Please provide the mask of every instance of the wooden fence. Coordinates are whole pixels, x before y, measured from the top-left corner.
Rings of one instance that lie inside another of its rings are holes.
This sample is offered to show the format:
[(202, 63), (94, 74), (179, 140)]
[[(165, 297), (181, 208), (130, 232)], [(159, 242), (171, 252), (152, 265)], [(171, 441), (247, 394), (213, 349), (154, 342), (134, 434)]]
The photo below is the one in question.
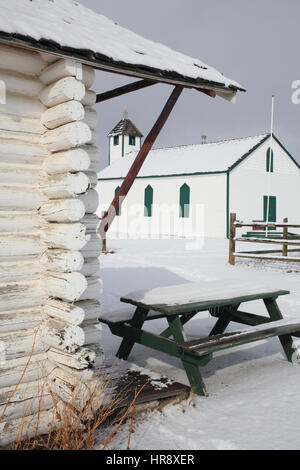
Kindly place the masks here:
[[(273, 261), (296, 262), (300, 263), (300, 257), (293, 256), (289, 256), (290, 253), (295, 252), (300, 252), (300, 235), (290, 235), (288, 229), (293, 228), (300, 229), (300, 225), (293, 224), (289, 224), (287, 218), (283, 219), (283, 223), (278, 223), (258, 221), (246, 222), (238, 221), (235, 213), (230, 213), (230, 220), (229, 253), (229, 264), (235, 265), (236, 258), (242, 258), (268, 260)], [(246, 251), (236, 251), (236, 246), (238, 242), (243, 242), (261, 244), (267, 244), (282, 245), (280, 250)], [(237, 228), (247, 227), (252, 229), (253, 231), (250, 236), (245, 236), (237, 237)], [(256, 237), (255, 231), (260, 230), (265, 232), (264, 236)], [(277, 228), (282, 229), (282, 235), (275, 232)], [(299, 248), (288, 248), (293, 246)]]

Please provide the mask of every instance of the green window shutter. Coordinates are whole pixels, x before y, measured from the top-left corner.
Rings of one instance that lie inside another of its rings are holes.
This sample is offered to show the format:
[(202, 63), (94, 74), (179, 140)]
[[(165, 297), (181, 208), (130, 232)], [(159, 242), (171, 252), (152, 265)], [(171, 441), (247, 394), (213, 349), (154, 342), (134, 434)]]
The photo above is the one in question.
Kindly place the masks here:
[[(116, 216), (120, 216), (121, 214), (121, 208), (118, 208), (120, 209), (116, 212)], [(120, 189), (119, 185), (115, 190), (115, 196), (116, 196)]]
[(119, 136), (117, 135), (118, 136), (114, 136), (113, 139), (113, 145), (115, 146), (119, 145)]
[(153, 196), (153, 188), (150, 186), (152, 185), (148, 185), (145, 190), (144, 199), (144, 216), (147, 217), (151, 217), (152, 215)]
[(186, 183), (180, 187), (180, 199), (179, 203), (180, 203), (179, 217), (184, 218), (188, 218), (190, 214), (190, 188)]
[(268, 205), (269, 207), (269, 214), (268, 221), (271, 222), (276, 222), (277, 218), (277, 200), (276, 196), (264, 196), (264, 221), (267, 221), (267, 217)]
[(273, 149), (271, 152), (271, 148), (268, 148), (267, 152), (266, 161), (266, 171), (269, 172), (274, 172), (274, 154)]

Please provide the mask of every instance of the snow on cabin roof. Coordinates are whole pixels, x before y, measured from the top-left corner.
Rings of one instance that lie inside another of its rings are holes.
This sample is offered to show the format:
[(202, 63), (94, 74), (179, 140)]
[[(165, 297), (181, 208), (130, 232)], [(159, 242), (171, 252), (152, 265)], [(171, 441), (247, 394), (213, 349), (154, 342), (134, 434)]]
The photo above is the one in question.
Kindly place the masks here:
[[(268, 138), (269, 134), (262, 134), (257, 136), (235, 139), (203, 144), (199, 144), (157, 149), (150, 151), (139, 173), (138, 177), (181, 175), (222, 172), (226, 171), (247, 155), (266, 139)], [(138, 152), (131, 152), (121, 158), (102, 170), (98, 175), (99, 179), (125, 178)]]
[(124, 118), (123, 119), (119, 121), (119, 122), (108, 135), (108, 136), (121, 135), (127, 135), (132, 136), (143, 137), (142, 133), (135, 126), (130, 119)]
[(109, 69), (110, 68), (126, 71), (130, 71), (137, 76), (142, 76), (148, 73), (148, 77), (155, 76), (156, 80), (168, 81), (167, 79), (180, 81), (190, 85), (198, 87), (202, 86), (222, 92), (231, 92), (228, 97), (232, 100), (237, 90), (245, 91), (238, 83), (226, 77), (214, 68), (207, 65), (198, 59), (192, 58), (169, 48), (163, 45), (144, 38), (120, 26), (115, 22), (102, 15), (98, 14), (86, 7), (73, 0), (0, 0), (1, 13), (0, 18), (0, 41), (9, 41), (63, 55), (64, 54), (84, 59), (86, 63), (90, 63), (96, 67)]

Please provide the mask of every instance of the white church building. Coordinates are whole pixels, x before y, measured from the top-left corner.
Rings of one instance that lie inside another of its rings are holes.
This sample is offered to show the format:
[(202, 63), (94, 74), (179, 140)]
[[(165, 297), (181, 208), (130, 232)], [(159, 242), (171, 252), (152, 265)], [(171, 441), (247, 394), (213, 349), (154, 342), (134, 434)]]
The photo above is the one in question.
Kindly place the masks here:
[[(300, 166), (277, 138), (268, 134), (262, 134), (257, 136), (206, 143), (205, 139), (199, 144), (151, 150), (110, 229), (110, 233), (121, 236), (137, 237), (141, 236), (158, 237), (166, 236), (185, 237), (203, 236), (224, 238), (228, 236), (230, 212), (235, 212), (238, 218), (244, 220), (266, 220), (279, 222), (287, 216), (291, 222), (299, 223), (300, 177)], [(130, 168), (141, 145), (142, 134), (125, 115), (109, 135), (109, 165), (99, 173), (98, 191), (100, 198), (99, 215), (108, 208)]]

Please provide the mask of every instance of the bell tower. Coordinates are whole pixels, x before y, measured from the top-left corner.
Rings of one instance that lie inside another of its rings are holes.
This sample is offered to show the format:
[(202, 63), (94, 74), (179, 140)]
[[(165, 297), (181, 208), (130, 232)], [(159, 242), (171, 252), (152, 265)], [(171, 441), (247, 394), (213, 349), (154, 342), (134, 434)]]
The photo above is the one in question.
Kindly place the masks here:
[(120, 158), (124, 157), (130, 152), (135, 151), (139, 151), (141, 147), (141, 143), (143, 135), (141, 133), (132, 122), (128, 117), (128, 113), (125, 109), (122, 120), (116, 125), (108, 135), (109, 141), (109, 165)]

